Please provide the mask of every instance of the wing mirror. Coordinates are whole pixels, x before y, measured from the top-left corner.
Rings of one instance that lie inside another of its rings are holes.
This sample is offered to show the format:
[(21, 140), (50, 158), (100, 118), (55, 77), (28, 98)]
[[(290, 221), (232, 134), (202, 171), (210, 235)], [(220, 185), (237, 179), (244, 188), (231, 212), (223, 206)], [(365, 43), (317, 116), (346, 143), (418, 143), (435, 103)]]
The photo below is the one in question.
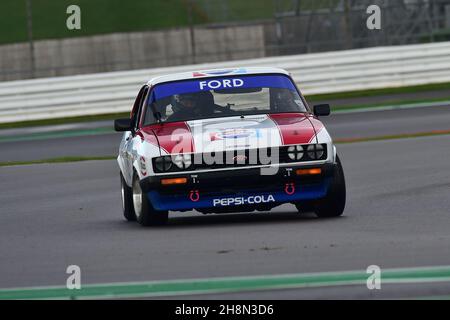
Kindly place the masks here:
[(315, 105), (313, 108), (313, 112), (315, 116), (326, 116), (330, 115), (330, 105), (328, 104), (318, 104), (320, 105)]
[(114, 127), (115, 131), (119, 132), (128, 131), (132, 131), (132, 123), (131, 119), (127, 118), (123, 118), (125, 119), (118, 119), (114, 121)]

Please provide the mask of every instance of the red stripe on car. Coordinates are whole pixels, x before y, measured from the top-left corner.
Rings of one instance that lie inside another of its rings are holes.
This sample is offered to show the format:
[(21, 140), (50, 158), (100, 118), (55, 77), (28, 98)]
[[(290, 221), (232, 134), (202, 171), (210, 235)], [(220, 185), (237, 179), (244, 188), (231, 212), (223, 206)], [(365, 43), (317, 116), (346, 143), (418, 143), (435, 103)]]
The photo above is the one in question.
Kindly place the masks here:
[(157, 137), (160, 147), (164, 150), (169, 154), (185, 153), (189, 153), (194, 152), (194, 146), (193, 137), (190, 128), (186, 122), (174, 122), (170, 123), (157, 124), (146, 127), (143, 131), (152, 130)]
[(276, 124), (279, 130), (281, 137), (283, 145), (298, 144), (305, 144), (309, 143), (311, 139), (315, 137), (315, 131), (313, 126), (306, 115), (297, 113), (281, 113), (279, 114), (272, 114), (268, 115), (272, 121)]
[(322, 122), (319, 120), (313, 117), (309, 117), (309, 120), (312, 124), (315, 130), (315, 135), (312, 137), (311, 138), (310, 143), (315, 143), (314, 139), (319, 133), (319, 132), (325, 128)]

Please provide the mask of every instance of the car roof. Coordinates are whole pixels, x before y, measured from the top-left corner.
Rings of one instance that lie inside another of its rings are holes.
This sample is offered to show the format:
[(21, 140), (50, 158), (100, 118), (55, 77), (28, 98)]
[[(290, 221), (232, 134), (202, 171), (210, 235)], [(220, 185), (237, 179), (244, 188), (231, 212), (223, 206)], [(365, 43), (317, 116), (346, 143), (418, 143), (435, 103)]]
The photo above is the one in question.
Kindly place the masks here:
[(254, 67), (249, 67), (247, 68), (235, 68), (215, 69), (194, 71), (178, 73), (170, 74), (162, 76), (155, 77), (149, 80), (147, 83), (150, 87), (160, 83), (183, 80), (206, 78), (225, 76), (243, 75), (264, 74), (277, 74), (290, 75), (286, 70), (280, 68)]

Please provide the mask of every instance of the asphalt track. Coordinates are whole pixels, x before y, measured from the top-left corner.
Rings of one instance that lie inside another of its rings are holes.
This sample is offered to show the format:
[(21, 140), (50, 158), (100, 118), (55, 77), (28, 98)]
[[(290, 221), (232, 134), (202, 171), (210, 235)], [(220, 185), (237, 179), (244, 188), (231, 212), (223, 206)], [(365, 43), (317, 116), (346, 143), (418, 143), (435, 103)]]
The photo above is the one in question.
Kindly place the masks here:
[[(121, 134), (112, 132), (112, 121), (87, 124), (80, 124), (77, 130), (66, 125), (48, 128), (55, 131), (46, 133), (36, 132), (37, 128), (29, 128), (6, 130), (0, 130), (0, 162), (13, 161), (25, 161), (72, 156), (109, 156), (117, 154)], [(329, 117), (321, 118), (334, 139), (355, 139), (390, 135), (407, 134), (440, 130), (450, 130), (450, 105), (443, 106), (384, 111), (379, 111), (343, 114), (333, 114)], [(111, 128), (111, 133), (105, 133), (105, 128)], [(40, 131), (46, 130), (40, 127)]]
[[(0, 168), (0, 288), (66, 285), (66, 267), (73, 264), (81, 266), (83, 284), (180, 279), (266, 275), (275, 275), (352, 270), (364, 270), (371, 264), (383, 268), (395, 268), (450, 265), (450, 135), (357, 143), (337, 145), (347, 178), (348, 198), (345, 214), (342, 218), (319, 220), (311, 214), (299, 215), (291, 205), (283, 205), (268, 213), (213, 215), (204, 216), (193, 212), (172, 214), (168, 225), (160, 228), (142, 228), (138, 224), (125, 222), (121, 217), (118, 169), (115, 161), (90, 161), (78, 163), (32, 165)], [(450, 295), (450, 281), (439, 283), (384, 285), (381, 290), (370, 291), (362, 285), (356, 286), (271, 290), (207, 295), (211, 298), (410, 298)], [(336, 135), (354, 133), (347, 126), (359, 127), (365, 121), (367, 128), (386, 135), (390, 129), (402, 130), (402, 121), (407, 118), (417, 131), (428, 129), (448, 129), (450, 110), (435, 112), (430, 108), (425, 110), (411, 110), (367, 117), (360, 115), (330, 117), (330, 130)], [(63, 139), (62, 148), (81, 148), (78, 143), (71, 145)], [(399, 125), (389, 127), (391, 117), (396, 117)], [(112, 151), (117, 148), (115, 138), (111, 135)], [(44, 141), (40, 148), (48, 147)], [(94, 141), (100, 136), (91, 136)]]

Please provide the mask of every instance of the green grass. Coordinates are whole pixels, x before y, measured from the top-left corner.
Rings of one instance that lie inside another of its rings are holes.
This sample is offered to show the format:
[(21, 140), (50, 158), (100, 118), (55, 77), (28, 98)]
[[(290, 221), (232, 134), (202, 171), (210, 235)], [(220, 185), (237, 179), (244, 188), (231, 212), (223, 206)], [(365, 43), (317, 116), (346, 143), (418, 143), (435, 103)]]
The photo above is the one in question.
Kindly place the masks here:
[(0, 167), (11, 166), (25, 165), (40, 164), (64, 163), (73, 162), (87, 161), (98, 160), (112, 160), (116, 158), (116, 156), (102, 156), (88, 157), (84, 157), (78, 156), (80, 157), (63, 157), (47, 159), (27, 161), (14, 161), (0, 162)]
[[(115, 0), (32, 0), (33, 33), (35, 39), (44, 39), (61, 38), (120, 32), (161, 29), (189, 25), (186, 3), (186, 0), (135, 0), (131, 1)], [(27, 41), (27, 25), (25, 0), (0, 0), (0, 43), (10, 43)], [(67, 30), (66, 21), (69, 16), (66, 12), (67, 7), (73, 4), (81, 7), (81, 20), (82, 26), (81, 30)], [(194, 23), (201, 23), (208, 22), (207, 17), (199, 10), (194, 8), (193, 13)]]
[(318, 0), (302, 0), (298, 1), (294, 0), (236, 0), (190, 0), (195, 2), (198, 12), (202, 12), (204, 17), (207, 17), (207, 21), (214, 23), (220, 22), (241, 21), (263, 20), (274, 19), (277, 12), (295, 12), (298, 3), (300, 6), (299, 11), (324, 9), (325, 8), (335, 7), (339, 4), (340, 0), (317, 1)]
[[(33, 32), (35, 39), (50, 39), (82, 36), (120, 32), (126, 32), (183, 27), (189, 26), (189, 6), (190, 0), (54, 0), (30, 0), (32, 4)], [(192, 10), (192, 22), (196, 25), (208, 23), (273, 19), (275, 11), (293, 11), (295, 7), (293, 0), (277, 0), (277, 4), (271, 0), (194, 0)], [(0, 0), (0, 43), (27, 42), (27, 23), (26, 0)], [(70, 30), (66, 29), (66, 21), (68, 17), (66, 10), (68, 5), (80, 5), (82, 30)], [(300, 1), (302, 10), (308, 10), (313, 7), (336, 5), (337, 0), (321, 4), (311, 1)]]

